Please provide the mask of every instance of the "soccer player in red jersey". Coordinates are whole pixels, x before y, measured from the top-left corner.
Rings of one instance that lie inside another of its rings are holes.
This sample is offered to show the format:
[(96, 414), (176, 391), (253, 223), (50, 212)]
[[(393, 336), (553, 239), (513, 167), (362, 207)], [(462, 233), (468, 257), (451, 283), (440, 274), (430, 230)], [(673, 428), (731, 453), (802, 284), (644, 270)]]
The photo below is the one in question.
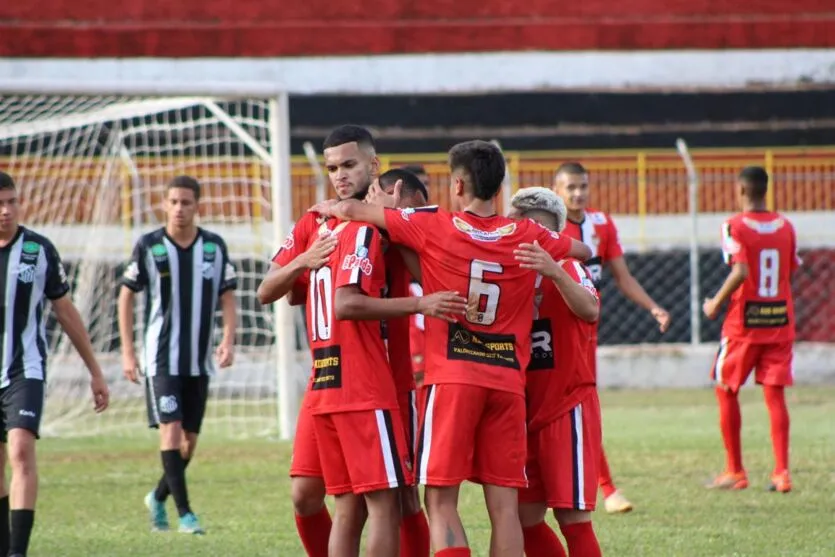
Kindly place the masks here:
[(789, 492), (792, 486), (789, 471), (789, 417), (783, 389), (793, 384), (793, 343), (795, 336), (795, 320), (790, 277), (800, 264), (796, 251), (796, 238), (793, 226), (784, 216), (766, 209), (768, 175), (762, 167), (747, 167), (740, 174), (736, 185), (742, 212), (735, 215), (722, 225), (724, 260), (733, 268), (715, 297), (704, 300), (703, 311), (708, 318), (715, 319), (723, 303), (730, 300), (722, 330), (720, 346), (712, 371), (720, 412), (720, 426), (726, 450), (726, 470), (707, 487), (725, 489), (742, 489), (748, 486), (748, 479), (742, 462), (740, 432), (741, 422), (738, 391), (755, 368), (755, 381), (762, 386), (770, 419), (775, 465), (769, 488), (774, 491)]
[[(527, 555), (566, 556), (558, 538), (544, 520), (547, 509), (552, 509), (567, 542), (569, 554), (596, 557), (602, 554), (591, 523), (591, 512), (595, 507), (601, 444), (601, 419), (594, 374), (590, 361), (594, 356), (594, 324), (599, 314), (599, 299), (590, 277), (580, 261), (569, 259), (557, 263), (539, 245), (517, 250), (517, 259), (538, 272), (530, 360), (527, 370), (528, 452), (527, 457), (528, 488), (519, 492), (520, 514)], [(564, 227), (566, 211), (562, 200), (550, 190), (538, 187), (521, 189), (513, 196), (510, 216), (514, 218), (532, 218), (549, 229), (559, 231)]]
[[(426, 373), (416, 469), (420, 482), (426, 485), (426, 501), (433, 547), (438, 557), (470, 556), (470, 551), (457, 508), (460, 484), (467, 479), (482, 483), (492, 527), (491, 556), (522, 557), (524, 549), (518, 513), (517, 489), (528, 485), (524, 474), (526, 452), (524, 371), (529, 361), (535, 273), (519, 266), (512, 249), (536, 242), (558, 260), (566, 256), (589, 258), (590, 250), (582, 244), (548, 230), (530, 220), (516, 221), (495, 214), (495, 201), (505, 174), (505, 159), (497, 147), (481, 140), (454, 145), (449, 154), (453, 213), (436, 207), (397, 210), (346, 200), (318, 208), (341, 219), (369, 222), (388, 231), (392, 242), (409, 247), (419, 253), (423, 292), (468, 292), (469, 307), (465, 318), (452, 322), (435, 319), (426, 319)], [(397, 192), (392, 198), (372, 187), (369, 195), (390, 208), (396, 204)]]
[[(308, 284), (307, 274), (325, 264), (336, 247), (336, 238), (325, 233), (336, 225), (336, 221), (308, 211), (296, 224), (273, 259), (271, 268), (258, 289), (258, 299), (263, 304), (272, 303), (287, 295), (293, 304), (305, 304)], [(331, 527), (331, 518), (325, 503), (325, 487), (313, 430), (313, 422), (306, 399), (301, 404), (294, 441), (291, 469), (291, 494), (294, 506), (297, 529), (304, 548), (310, 557), (328, 557), (328, 537)], [(378, 173), (379, 164), (372, 135), (365, 128), (347, 125), (334, 129), (324, 141), (323, 151), (330, 181), (338, 198), (364, 198), (371, 183)]]
[[(579, 162), (569, 162), (561, 165), (556, 172), (553, 190), (562, 197), (567, 207), (568, 217), (563, 234), (584, 242), (592, 251), (592, 257), (585, 261), (596, 287), (599, 287), (604, 265), (608, 266), (619, 290), (629, 299), (651, 313), (657, 322), (662, 333), (668, 329), (670, 321), (669, 313), (652, 299), (629, 271), (618, 239), (617, 230), (611, 217), (604, 212), (589, 208), (589, 187), (588, 172)], [(601, 450), (600, 477), (598, 483), (603, 495), (606, 511), (612, 513), (628, 512), (632, 510), (632, 505), (619, 490), (615, 487), (604, 451)], [(596, 373), (596, 356), (592, 363)], [(595, 344), (597, 340), (595, 328)]]

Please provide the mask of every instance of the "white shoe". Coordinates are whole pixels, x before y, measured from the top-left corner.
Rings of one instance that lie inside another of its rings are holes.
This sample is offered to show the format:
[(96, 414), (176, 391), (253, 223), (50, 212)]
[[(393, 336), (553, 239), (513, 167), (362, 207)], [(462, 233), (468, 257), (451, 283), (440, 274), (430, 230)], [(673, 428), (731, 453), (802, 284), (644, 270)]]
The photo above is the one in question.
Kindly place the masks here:
[(631, 512), (634, 509), (630, 501), (618, 490), (617, 490), (609, 496), (605, 498), (604, 503), (606, 512), (611, 514)]

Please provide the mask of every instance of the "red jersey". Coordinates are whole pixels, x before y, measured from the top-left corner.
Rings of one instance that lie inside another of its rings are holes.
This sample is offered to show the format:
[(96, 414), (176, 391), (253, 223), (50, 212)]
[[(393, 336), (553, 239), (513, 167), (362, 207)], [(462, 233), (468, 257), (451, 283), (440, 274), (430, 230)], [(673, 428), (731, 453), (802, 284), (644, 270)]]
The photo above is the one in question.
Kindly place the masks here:
[[(576, 406), (596, 386), (595, 373), (590, 359), (595, 357), (595, 324), (584, 321), (572, 312), (552, 280), (537, 276), (536, 283), (534, 318), (531, 334), (531, 360), (527, 370), (527, 382), (526, 387), (528, 430), (535, 431), (549, 424)], [(590, 277), (580, 262), (573, 259), (562, 261), (562, 268), (579, 284), (585, 287), (599, 304), (597, 292)]]
[(333, 232), (338, 238), (338, 244), (327, 265), (310, 273), (307, 307), (308, 335), (313, 357), (312, 380), (306, 398), (314, 414), (376, 409), (394, 409), (398, 407), (392, 372), (388, 360), (380, 322), (371, 320), (357, 321), (335, 319), (333, 310), (336, 291), (341, 287), (358, 286), (366, 296), (381, 298), (385, 284), (385, 267), (380, 233), (373, 227), (362, 223), (346, 222), (335, 227)]
[[(410, 347), (410, 317), (393, 318), (386, 321), (388, 357), (394, 376), (395, 385), (398, 393), (408, 392), (415, 389), (415, 385)], [(412, 278), (397, 248), (390, 246), (385, 255), (385, 262), (387, 285), (385, 296), (391, 298), (402, 298), (411, 296), (409, 286)]]
[(469, 299), (472, 308), (454, 324), (433, 317), (426, 319), (425, 384), (467, 384), (524, 395), (524, 371), (530, 358), (530, 325), (532, 320), (535, 273), (520, 267), (512, 252), (519, 243), (536, 241), (556, 259), (562, 259), (570, 251), (571, 239), (550, 231), (531, 220), (516, 221), (502, 216), (483, 217), (467, 212), (451, 213), (437, 207), (385, 210), (386, 227), (393, 242), (402, 244), (416, 251), (420, 257), (423, 290), (428, 294), (440, 291), (457, 291)]
[[(415, 374), (424, 372), (424, 368), (425, 334), (424, 329), (425, 319), (424, 315), (418, 313), (411, 316), (410, 323), (410, 349), (412, 357), (412, 366)], [(421, 286), (418, 282), (414, 281), (410, 284), (410, 292), (412, 296), (419, 297), (423, 296), (423, 290)]]
[[(294, 226), (272, 259), (273, 262), (283, 267), (305, 252), (316, 239), (325, 232), (333, 230), (337, 223), (336, 219), (323, 217), (319, 213), (307, 212), (302, 217)], [(298, 299), (300, 304), (308, 287), (308, 271), (299, 276), (293, 286), (294, 298)]]
[(742, 285), (732, 294), (727, 313), (722, 329), (722, 336), (726, 338), (743, 339), (754, 344), (777, 343), (794, 340), (795, 336), (795, 322), (793, 298), (791, 290), (791, 276), (800, 263), (796, 250), (796, 238), (793, 226), (786, 218), (776, 212), (764, 211), (760, 212), (745, 212), (735, 215), (722, 225), (723, 253), (727, 264), (741, 263), (748, 265), (748, 276)]
[(591, 209), (586, 209), (584, 219), (579, 223), (567, 220), (563, 234), (586, 244), (592, 250), (592, 257), (585, 262), (595, 286), (599, 287), (602, 276), (603, 264), (624, 254), (618, 238), (617, 228), (610, 216), (603, 212)]

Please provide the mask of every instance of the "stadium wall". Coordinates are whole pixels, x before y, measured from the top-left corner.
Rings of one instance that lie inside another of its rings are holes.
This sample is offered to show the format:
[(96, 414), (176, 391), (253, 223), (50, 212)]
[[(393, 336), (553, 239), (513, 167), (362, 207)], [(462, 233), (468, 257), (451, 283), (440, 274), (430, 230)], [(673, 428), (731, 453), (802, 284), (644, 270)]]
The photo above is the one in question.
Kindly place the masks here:
[(1, 56), (135, 57), (291, 56), (534, 50), (563, 50), (821, 47), (835, 46), (835, 16), (828, 2), (817, 0), (728, 2), (720, 0), (695, 0), (673, 3), (662, 0), (632, 0), (624, 3), (599, 0), (570, 3), (537, 0), (510, 2), (503, 0), (369, 0), (358, 4), (326, 1), (287, 2), (255, 0), (190, 0), (178, 3), (165, 0), (135, 0), (131, 2), (44, 0), (37, 2), (5, 2), (0, 9)]

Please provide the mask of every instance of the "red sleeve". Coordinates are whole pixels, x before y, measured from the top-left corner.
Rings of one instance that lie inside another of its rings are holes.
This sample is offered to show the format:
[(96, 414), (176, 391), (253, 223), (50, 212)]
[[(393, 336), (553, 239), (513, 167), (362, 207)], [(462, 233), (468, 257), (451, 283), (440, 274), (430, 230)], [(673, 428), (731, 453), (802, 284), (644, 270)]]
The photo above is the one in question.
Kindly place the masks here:
[(723, 256), (726, 264), (731, 265), (738, 263), (747, 264), (747, 256), (743, 245), (740, 240), (740, 235), (732, 220), (728, 220), (722, 226), (722, 246)]
[(401, 209), (385, 209), (385, 216), (386, 228), (392, 242), (406, 246), (420, 253), (426, 244), (425, 239), (428, 231), (432, 229), (433, 222), (438, 214), (438, 206), (429, 207)]
[(606, 252), (602, 254), (603, 261), (607, 262), (622, 256), (624, 252), (619, 240), (617, 227), (609, 215), (606, 216), (607, 244), (605, 248)]
[(368, 225), (359, 225), (347, 228), (340, 234), (336, 261), (338, 265), (336, 271), (335, 288), (354, 285), (358, 287), (367, 294), (371, 294), (374, 273), (385, 272), (381, 236), (375, 227)]
[(797, 242), (796, 233), (794, 228), (790, 223), (791, 237), (791, 251), (792, 255), (791, 268), (791, 272), (793, 273), (803, 264), (802, 260), (799, 256), (797, 250)]
[(580, 262), (574, 259), (569, 259), (562, 262), (562, 267), (576, 283), (582, 286), (591, 294), (595, 297), (599, 305), (599, 296), (588, 271)]
[(280, 247), (278, 251), (272, 259), (273, 262), (281, 266), (287, 265), (306, 250), (309, 239), (315, 228), (316, 214), (312, 213), (306, 213), (294, 226)]
[(541, 247), (542, 247), (557, 261), (565, 258), (568, 254), (571, 248), (571, 238), (565, 235), (561, 235), (557, 232), (551, 231), (535, 222), (534, 224), (537, 228), (537, 232), (536, 239)]

